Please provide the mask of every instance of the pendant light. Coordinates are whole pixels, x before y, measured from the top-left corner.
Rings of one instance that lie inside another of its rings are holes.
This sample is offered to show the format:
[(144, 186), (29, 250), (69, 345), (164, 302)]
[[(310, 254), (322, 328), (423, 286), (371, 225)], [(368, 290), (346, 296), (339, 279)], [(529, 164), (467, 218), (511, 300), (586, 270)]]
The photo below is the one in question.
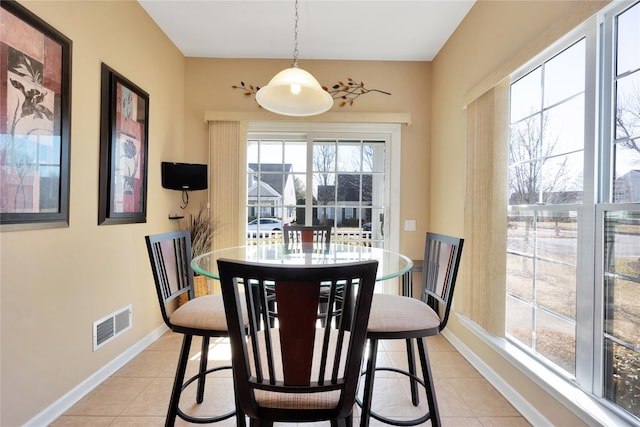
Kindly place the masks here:
[(320, 114), (329, 110), (333, 104), (333, 98), (328, 92), (324, 90), (315, 78), (308, 72), (300, 68), (298, 64), (298, 0), (295, 0), (295, 9), (294, 46), (292, 67), (284, 70), (275, 75), (267, 85), (259, 89), (256, 95), (256, 101), (265, 109), (278, 114), (290, 116), (310, 116)]

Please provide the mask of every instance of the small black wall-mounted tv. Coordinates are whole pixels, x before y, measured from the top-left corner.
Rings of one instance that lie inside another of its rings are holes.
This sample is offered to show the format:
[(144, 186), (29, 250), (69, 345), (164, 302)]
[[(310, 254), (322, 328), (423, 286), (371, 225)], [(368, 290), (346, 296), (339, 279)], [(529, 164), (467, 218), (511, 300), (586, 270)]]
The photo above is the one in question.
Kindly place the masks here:
[(207, 189), (207, 164), (201, 164), (179, 163), (173, 162), (162, 162), (161, 166), (162, 186), (168, 189), (186, 191), (202, 190)]

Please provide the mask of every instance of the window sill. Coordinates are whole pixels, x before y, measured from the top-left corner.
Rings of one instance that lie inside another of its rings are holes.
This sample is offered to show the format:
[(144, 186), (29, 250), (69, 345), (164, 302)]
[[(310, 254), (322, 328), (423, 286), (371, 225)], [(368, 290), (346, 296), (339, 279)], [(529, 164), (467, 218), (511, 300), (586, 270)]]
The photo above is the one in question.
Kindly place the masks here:
[[(637, 419), (615, 408), (607, 402), (586, 393), (570, 380), (563, 378), (517, 347), (504, 339), (492, 336), (474, 322), (462, 315), (457, 315), (460, 323), (479, 339), (568, 409), (588, 425), (632, 425), (637, 424)], [(497, 373), (449, 330), (444, 330), (443, 334), (460, 353), (533, 425), (553, 425), (536, 408), (523, 397), (502, 377)]]

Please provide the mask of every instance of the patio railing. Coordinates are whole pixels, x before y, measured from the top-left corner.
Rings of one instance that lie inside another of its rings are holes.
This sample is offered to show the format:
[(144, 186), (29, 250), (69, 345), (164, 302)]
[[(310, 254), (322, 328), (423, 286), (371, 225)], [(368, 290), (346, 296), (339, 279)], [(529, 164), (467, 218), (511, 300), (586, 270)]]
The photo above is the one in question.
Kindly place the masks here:
[[(332, 243), (345, 244), (357, 246), (365, 246), (369, 247), (373, 246), (376, 241), (373, 238), (372, 231), (352, 230), (334, 229), (331, 238)], [(258, 244), (274, 244), (283, 243), (282, 231), (270, 231), (266, 232), (247, 232), (247, 245)]]

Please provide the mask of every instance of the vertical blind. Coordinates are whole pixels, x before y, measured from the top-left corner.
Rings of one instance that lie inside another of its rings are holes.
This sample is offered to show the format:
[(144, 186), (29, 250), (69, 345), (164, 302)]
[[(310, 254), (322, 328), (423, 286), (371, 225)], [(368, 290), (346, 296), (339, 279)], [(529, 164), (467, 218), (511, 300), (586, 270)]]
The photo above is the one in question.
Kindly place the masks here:
[(463, 280), (462, 305), (458, 311), (495, 336), (504, 336), (505, 315), (507, 206), (508, 146), (508, 106), (509, 81), (506, 79), (467, 105), (466, 120), (466, 187), (464, 220), (465, 224), (465, 261), (462, 265)]
[(209, 166), (211, 199), (211, 217), (215, 224), (214, 230), (215, 234), (212, 245), (213, 250), (226, 247), (238, 246), (244, 242), (243, 236), (245, 232), (246, 214), (240, 207), (245, 205), (244, 201), (246, 190), (246, 171), (242, 165), (246, 165), (245, 159), (246, 145), (246, 130), (243, 131), (240, 121), (209, 121), (209, 134), (210, 156)]

